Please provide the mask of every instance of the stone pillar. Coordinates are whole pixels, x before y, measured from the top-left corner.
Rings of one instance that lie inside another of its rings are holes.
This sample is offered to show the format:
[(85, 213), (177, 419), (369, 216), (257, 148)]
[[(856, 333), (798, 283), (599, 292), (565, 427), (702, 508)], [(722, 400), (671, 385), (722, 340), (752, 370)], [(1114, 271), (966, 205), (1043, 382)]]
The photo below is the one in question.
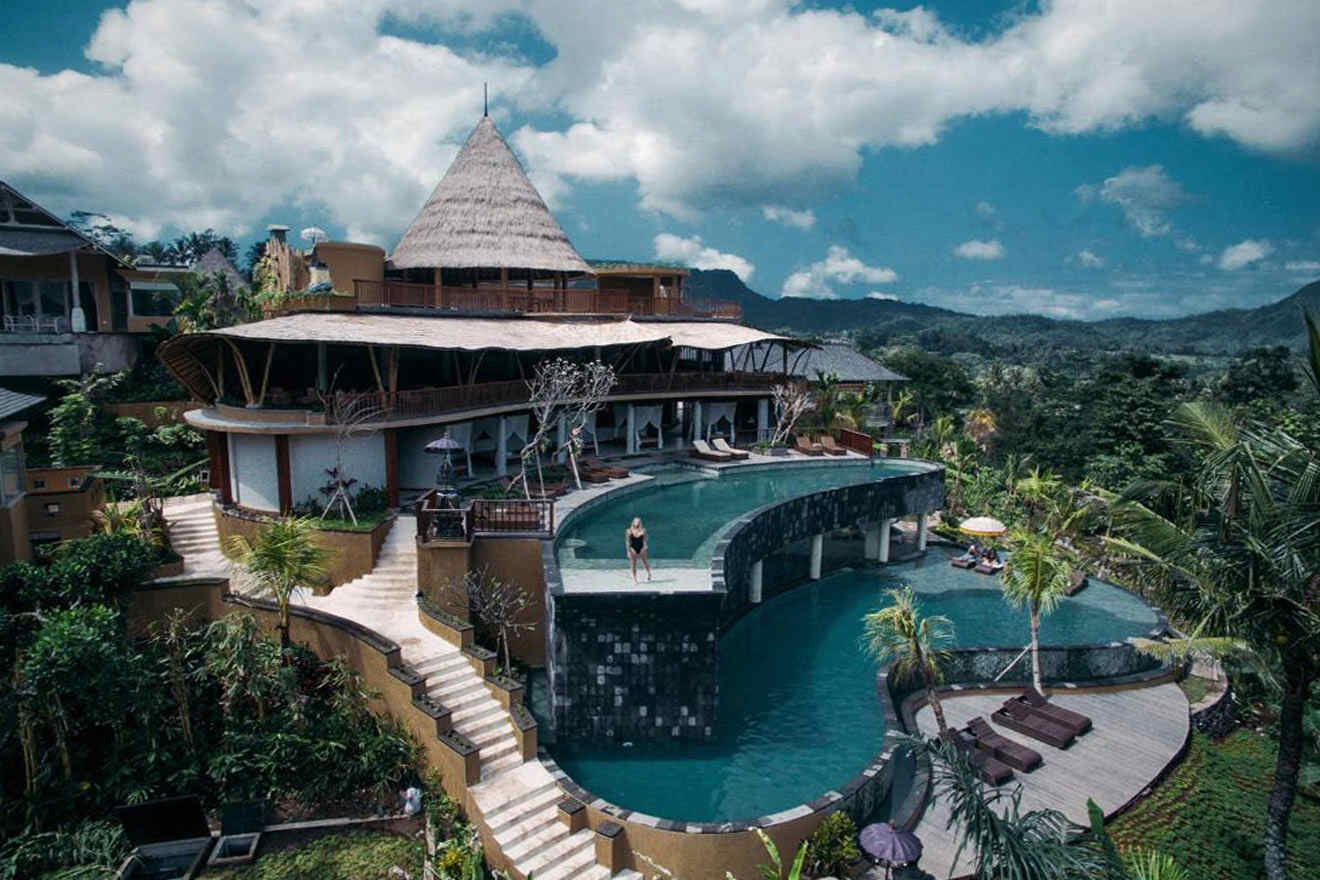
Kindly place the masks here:
[(757, 400), (757, 432), (756, 441), (760, 442), (769, 440), (769, 399), (762, 398)]
[(635, 406), (632, 402), (627, 405), (626, 428), (627, 432), (625, 449), (627, 454), (633, 454), (637, 452)]
[(663, 423), (665, 416), (665, 406), (663, 401), (660, 406), (658, 421), (656, 426), (657, 432), (657, 449), (664, 449)]
[(557, 452), (554, 459), (562, 464), (566, 459), (565, 445), (567, 441), (567, 425), (562, 417), (556, 422), (556, 446)]
[(329, 379), (327, 353), (327, 344), (319, 341), (316, 345), (317, 367), (317, 390), (324, 391), (328, 390)]
[(928, 518), (926, 513), (919, 513), (917, 516), (917, 551), (922, 552), (926, 551), (928, 532)]
[(864, 558), (869, 561), (879, 561), (880, 547), (881, 523), (874, 521), (862, 524), (864, 539)]
[(763, 570), (763, 560), (757, 560), (752, 566), (750, 572), (749, 601), (754, 604), (759, 604), (762, 600)]
[(76, 251), (69, 251), (71, 287), (70, 314), (70, 327), (73, 332), (87, 332), (86, 317), (81, 305), (80, 292), (80, 283), (78, 271)]
[(702, 405), (700, 401), (692, 401), (692, 439), (704, 439), (704, 434), (702, 424)]
[(501, 414), (497, 419), (497, 432), (495, 456), (495, 475), (502, 477), (507, 475), (508, 437), (507, 417)]
[(885, 518), (880, 521), (879, 528), (879, 561), (882, 563), (888, 563), (890, 558), (891, 536), (891, 532), (892, 520)]
[(818, 533), (812, 537), (811, 542), (809, 576), (811, 580), (819, 580), (821, 576), (824, 533)]

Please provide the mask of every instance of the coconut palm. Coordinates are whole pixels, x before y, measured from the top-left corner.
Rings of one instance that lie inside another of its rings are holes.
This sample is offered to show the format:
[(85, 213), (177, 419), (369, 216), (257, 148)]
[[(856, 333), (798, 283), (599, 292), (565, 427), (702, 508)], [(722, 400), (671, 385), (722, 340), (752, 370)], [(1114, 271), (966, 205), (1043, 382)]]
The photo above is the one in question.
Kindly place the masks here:
[(1052, 536), (1036, 533), (1015, 535), (1016, 548), (1006, 563), (1002, 581), (1002, 588), (1005, 599), (1016, 608), (1026, 606), (1029, 612), (1033, 684), (1037, 691), (1043, 691), (1039, 653), (1039, 632), (1041, 616), (1052, 612), (1067, 592), (1071, 570), (1069, 563), (1055, 548)]
[(953, 624), (946, 616), (921, 616), (911, 587), (886, 591), (892, 604), (864, 616), (863, 648), (880, 663), (893, 662), (892, 671), (898, 681), (916, 681), (923, 685), (941, 734), (948, 730), (942, 706), (934, 688), (942, 678), (942, 661), (947, 658), (953, 639)]
[(295, 590), (309, 588), (322, 577), (328, 553), (314, 541), (315, 523), (309, 518), (291, 517), (275, 521), (262, 528), (251, 542), (241, 535), (231, 538), (229, 551), (258, 586), (269, 592), (278, 606), (281, 643), (288, 646), (290, 621), (289, 606)]
[[(1188, 491), (1186, 509), (1166, 518), (1146, 504), (1136, 491), (1123, 495), (1112, 509), (1117, 538), (1109, 539), (1170, 616), (1212, 636), (1241, 640), (1278, 670), (1282, 693), (1279, 721), (1279, 748), (1265, 826), (1265, 866), (1269, 880), (1286, 880), (1286, 835), (1297, 788), (1304, 739), (1303, 718), (1311, 687), (1320, 674), (1320, 454), (1285, 433), (1239, 422), (1224, 408), (1200, 403), (1181, 406), (1172, 422), (1202, 454), (1202, 468)], [(1309, 320), (1314, 369), (1320, 369), (1320, 334)]]

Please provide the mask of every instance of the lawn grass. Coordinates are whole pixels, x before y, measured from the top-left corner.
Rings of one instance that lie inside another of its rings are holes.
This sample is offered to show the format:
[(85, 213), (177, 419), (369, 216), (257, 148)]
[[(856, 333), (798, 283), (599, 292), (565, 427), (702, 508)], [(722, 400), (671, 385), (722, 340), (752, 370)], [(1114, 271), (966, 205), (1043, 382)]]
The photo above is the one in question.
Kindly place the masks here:
[(322, 836), (297, 847), (260, 855), (253, 864), (219, 869), (207, 869), (202, 875), (207, 878), (222, 878), (226, 880), (303, 880), (310, 877), (319, 880), (389, 880), (390, 869), (396, 865), (402, 867), (413, 879), (422, 877), (424, 846), (420, 839), (414, 839), (386, 832), (359, 830)]
[(318, 518), (313, 521), (317, 529), (326, 530), (356, 532), (370, 532), (390, 515), (390, 511), (381, 511), (379, 512), (365, 515), (359, 514), (355, 525), (351, 520), (328, 517), (323, 519)]
[[(1264, 877), (1262, 840), (1266, 802), (1271, 785), (1276, 751), (1275, 743), (1250, 731), (1239, 729), (1218, 743), (1199, 733), (1194, 734), (1185, 759), (1149, 796), (1109, 826), (1114, 839), (1122, 849), (1155, 849), (1171, 855), (1194, 878), (1234, 878), (1240, 880)], [(1289, 837), (1289, 873), (1292, 880), (1320, 880), (1320, 804), (1299, 796), (1292, 814)]]
[(1203, 677), (1191, 675), (1187, 675), (1179, 683), (1189, 703), (1194, 705), (1202, 699), (1215, 688), (1216, 683)]

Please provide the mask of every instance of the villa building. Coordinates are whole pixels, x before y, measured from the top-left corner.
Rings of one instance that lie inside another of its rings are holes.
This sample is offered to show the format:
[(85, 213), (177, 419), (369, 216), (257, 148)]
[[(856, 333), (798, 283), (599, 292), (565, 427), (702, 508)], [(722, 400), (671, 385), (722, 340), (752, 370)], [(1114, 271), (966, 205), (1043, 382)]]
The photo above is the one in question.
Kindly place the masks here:
[(619, 380), (589, 431), (588, 443), (629, 453), (711, 433), (711, 428), (738, 441), (753, 442), (770, 430), (770, 390), (782, 373), (729, 369), (725, 353), (744, 345), (797, 353), (804, 343), (741, 325), (733, 304), (685, 301), (681, 266), (619, 261), (589, 263), (579, 255), (489, 118), (484, 116), (390, 257), (378, 246), (320, 241), (306, 254), (291, 252), (277, 227), (271, 244), (290, 295), (266, 320), (173, 339), (161, 346), (158, 356), (203, 407), (187, 413), (187, 422), (208, 434), (212, 484), (224, 502), (254, 511), (284, 512), (314, 496), (337, 461), (359, 485), (384, 488), (391, 503), (433, 486), (436, 466), (424, 447), (446, 433), (463, 445), (462, 464), (473, 474), (507, 474), (534, 430), (526, 382), (542, 359), (599, 360), (613, 367)]

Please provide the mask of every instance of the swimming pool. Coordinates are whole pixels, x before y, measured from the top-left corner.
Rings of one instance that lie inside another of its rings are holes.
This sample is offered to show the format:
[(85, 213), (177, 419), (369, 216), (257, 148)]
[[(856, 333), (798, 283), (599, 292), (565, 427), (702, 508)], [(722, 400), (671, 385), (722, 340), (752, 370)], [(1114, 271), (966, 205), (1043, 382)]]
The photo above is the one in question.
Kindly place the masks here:
[(922, 469), (925, 465), (887, 461), (840, 461), (827, 464), (750, 466), (728, 469), (717, 474), (693, 468), (670, 468), (657, 472), (654, 479), (637, 489), (619, 491), (571, 517), (561, 528), (558, 539), (560, 568), (609, 568), (622, 566), (626, 559), (623, 531), (635, 516), (641, 518), (648, 532), (651, 559), (659, 565), (704, 566), (710, 563), (711, 551), (720, 534), (738, 517), (766, 504), (815, 491), (874, 481)]
[[(719, 709), (713, 743), (583, 747), (561, 742), (547, 746), (555, 759), (576, 782), (593, 793), (625, 808), (669, 819), (696, 822), (748, 819), (797, 806), (847, 783), (881, 750), (885, 721), (875, 691), (875, 663), (858, 648), (862, 615), (882, 605), (884, 590), (907, 584), (918, 593), (923, 614), (945, 614), (954, 621), (958, 646), (1022, 646), (1028, 637), (1026, 611), (1012, 609), (1001, 598), (997, 579), (950, 567), (948, 552), (936, 550), (921, 560), (886, 567), (843, 571), (765, 602), (735, 623), (720, 637)], [(1046, 617), (1041, 628), (1043, 644), (1098, 643), (1146, 634), (1157, 622), (1157, 615), (1139, 599), (1112, 585), (1093, 579), (1090, 586)], [(611, 529), (611, 543), (622, 545), (616, 529)]]

